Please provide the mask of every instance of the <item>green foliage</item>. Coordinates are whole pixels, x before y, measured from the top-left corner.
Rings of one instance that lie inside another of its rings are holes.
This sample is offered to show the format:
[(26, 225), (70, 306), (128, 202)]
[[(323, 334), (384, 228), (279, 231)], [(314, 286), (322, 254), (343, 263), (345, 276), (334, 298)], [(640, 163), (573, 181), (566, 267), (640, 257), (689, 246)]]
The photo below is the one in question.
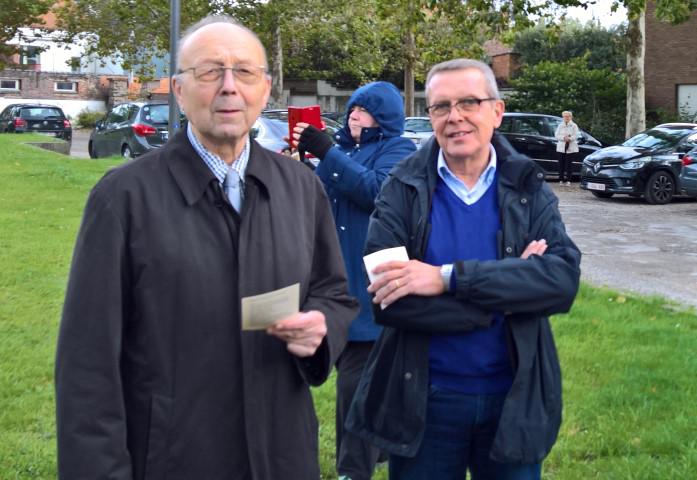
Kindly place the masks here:
[[(54, 2), (51, 0), (13, 0), (2, 2), (2, 6), (0, 9), (0, 69), (4, 68), (7, 64), (7, 57), (20, 52), (16, 45), (8, 45), (7, 42), (11, 40), (20, 33), (19, 28), (35, 24), (37, 25), (41, 24), (40, 16), (48, 12), (51, 6)], [(19, 38), (23, 44), (27, 44), (27, 39)]]
[(512, 111), (523, 111), (559, 115), (564, 110), (571, 110), (574, 114), (574, 119), (581, 127), (606, 144), (616, 143), (624, 139), (624, 128), (626, 93), (626, 83), (624, 74), (607, 69), (589, 69), (586, 56), (560, 63), (547, 61), (523, 68), (521, 74), (510, 82), (516, 91), (507, 101), (507, 110)]
[(543, 61), (565, 62), (573, 58), (580, 57), (586, 55), (589, 68), (606, 68), (617, 71), (624, 70), (626, 62), (626, 56), (624, 40), (627, 27), (623, 25), (607, 29), (599, 25), (590, 23), (585, 25), (574, 22), (565, 22), (560, 25), (539, 25), (522, 31), (515, 36), (513, 47), (515, 52), (519, 54), (521, 63), (525, 65), (535, 65)]
[[(169, 0), (130, 1), (116, 0), (67, 0), (55, 7), (58, 27), (66, 32), (62, 42), (69, 44), (77, 40), (85, 40), (85, 49), (84, 56), (111, 57), (122, 64), (125, 70), (133, 69), (141, 79), (150, 79), (154, 73), (153, 59), (166, 55), (169, 50), (169, 38), (170, 4)], [(181, 2), (181, 31), (209, 13), (216, 13), (220, 10), (217, 2), (212, 4), (206, 0), (187, 0)]]
[(95, 128), (96, 122), (104, 117), (104, 112), (91, 111), (87, 108), (80, 111), (77, 116), (77, 124), (82, 128)]
[[(571, 313), (552, 318), (564, 379), (564, 419), (557, 444), (543, 466), (544, 480), (628, 479), (643, 480), (692, 478), (697, 470), (697, 446), (694, 420), (697, 416), (695, 373), (697, 369), (697, 318), (693, 312), (674, 307), (657, 298), (641, 298), (583, 285)], [(56, 479), (53, 368), (56, 338), (73, 244), (88, 191), (105, 171), (119, 162), (77, 160), (19, 144), (42, 138), (37, 135), (0, 134), (0, 233), (0, 362), (0, 479)], [(313, 392), (320, 425), (320, 458), (322, 479), (335, 479), (334, 458), (334, 377)], [(383, 480), (388, 477), (383, 466), (373, 478)]]

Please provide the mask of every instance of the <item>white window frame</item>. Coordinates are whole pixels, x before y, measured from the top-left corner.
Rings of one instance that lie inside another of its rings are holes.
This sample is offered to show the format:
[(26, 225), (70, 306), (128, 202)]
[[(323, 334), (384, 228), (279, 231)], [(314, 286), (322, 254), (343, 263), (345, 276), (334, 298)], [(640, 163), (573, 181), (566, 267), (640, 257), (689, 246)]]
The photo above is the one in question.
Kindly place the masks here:
[(40, 65), (40, 57), (41, 51), (38, 47), (30, 45), (22, 46), (20, 54), (20, 64), (25, 65)]
[(1, 86), (1, 83), (0, 86), (0, 91), (12, 91), (17, 92), (15, 91), (20, 91), (21, 87), (21, 83), (20, 80), (16, 79), (0, 79), (1, 82), (14, 82), (16, 87), (12, 88), (6, 88)]
[[(63, 93), (76, 93), (77, 91), (77, 82), (73, 81), (58, 81), (54, 82), (54, 92)], [(58, 88), (58, 83), (71, 83), (72, 85), (72, 89), (64, 89)]]

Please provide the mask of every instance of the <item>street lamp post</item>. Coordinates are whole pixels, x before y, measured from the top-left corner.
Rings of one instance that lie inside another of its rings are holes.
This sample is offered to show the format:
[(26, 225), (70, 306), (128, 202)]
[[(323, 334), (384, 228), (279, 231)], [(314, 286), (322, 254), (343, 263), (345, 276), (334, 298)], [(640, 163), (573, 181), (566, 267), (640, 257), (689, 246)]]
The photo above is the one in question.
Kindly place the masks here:
[(170, 0), (170, 66), (169, 71), (170, 75), (169, 92), (169, 119), (168, 130), (170, 139), (180, 127), (180, 112), (172, 88), (172, 79), (176, 71), (177, 44), (179, 36), (180, 24), (180, 0)]

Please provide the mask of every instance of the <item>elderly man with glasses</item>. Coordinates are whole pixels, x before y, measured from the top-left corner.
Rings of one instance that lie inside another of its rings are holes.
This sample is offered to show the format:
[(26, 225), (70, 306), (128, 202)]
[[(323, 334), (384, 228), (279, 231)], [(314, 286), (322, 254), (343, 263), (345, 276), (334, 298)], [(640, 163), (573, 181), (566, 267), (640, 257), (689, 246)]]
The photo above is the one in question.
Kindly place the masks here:
[[(90, 192), (75, 249), (59, 336), (56, 364), (58, 471), (61, 479), (319, 479), (318, 426), (309, 386), (324, 382), (344, 345), (348, 325), (357, 312), (357, 302), (348, 295), (346, 275), (328, 201), (320, 180), (304, 165), (264, 149), (249, 137), (249, 130), (267, 102), (270, 90), (265, 51), (255, 34), (226, 17), (210, 17), (192, 26), (182, 38), (173, 90), (189, 121), (188, 129), (175, 135), (166, 145), (107, 173)], [(244, 298), (275, 292), (261, 307), (262, 318), (256, 329), (242, 329)], [(277, 291), (290, 286), (289, 294)]]
[(347, 428), (390, 453), (390, 479), (417, 479), (462, 480), (469, 471), (472, 480), (539, 480), (542, 461), (554, 445), (561, 419), (561, 375), (548, 315), (569, 311), (579, 286), (581, 253), (566, 234), (555, 195), (544, 181), (544, 174), (531, 160), (518, 154), (496, 131), (505, 110), (491, 68), (476, 60), (458, 59), (433, 66), (426, 79), (427, 110), (436, 134), (421, 150), (394, 168), (382, 189), (369, 225), (365, 253), (404, 245), (411, 260), (385, 262), (372, 271), (378, 276), (367, 290), (373, 294), (376, 321), (385, 327), (369, 360), (350, 413)]

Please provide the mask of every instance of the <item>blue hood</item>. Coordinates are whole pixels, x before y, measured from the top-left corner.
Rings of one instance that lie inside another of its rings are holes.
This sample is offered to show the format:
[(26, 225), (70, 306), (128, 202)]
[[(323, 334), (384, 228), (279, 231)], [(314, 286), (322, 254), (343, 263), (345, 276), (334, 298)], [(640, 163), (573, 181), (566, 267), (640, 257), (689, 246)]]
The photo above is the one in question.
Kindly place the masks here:
[(361, 87), (354, 92), (350, 98), (346, 108), (346, 119), (344, 130), (350, 135), (348, 128), (348, 119), (351, 109), (355, 106), (359, 106), (367, 110), (375, 119), (384, 137), (393, 137), (400, 136), (404, 130), (404, 112), (403, 101), (399, 91), (391, 82), (379, 81), (367, 84)]

